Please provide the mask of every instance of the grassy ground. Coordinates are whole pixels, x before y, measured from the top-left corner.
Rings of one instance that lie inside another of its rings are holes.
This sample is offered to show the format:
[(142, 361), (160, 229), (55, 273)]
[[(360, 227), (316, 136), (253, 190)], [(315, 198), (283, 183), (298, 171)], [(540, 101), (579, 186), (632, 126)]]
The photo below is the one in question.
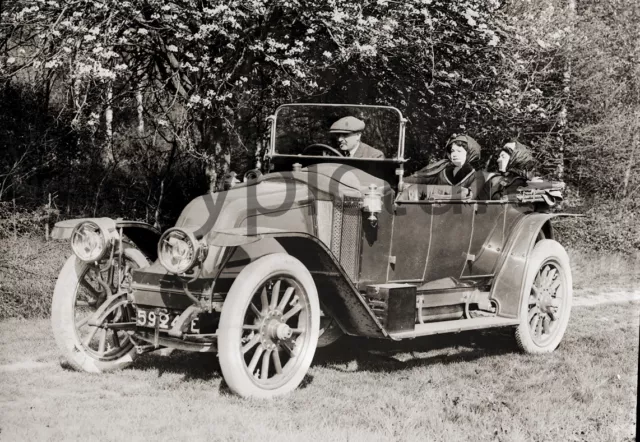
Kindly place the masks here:
[(502, 332), (468, 333), (392, 343), (354, 339), (341, 340), (332, 348), (319, 351), (303, 387), (288, 396), (267, 402), (237, 399), (227, 393), (214, 355), (177, 352), (168, 357), (152, 354), (144, 355), (125, 371), (101, 375), (72, 372), (60, 367), (47, 320), (0, 322), (0, 440), (190, 440), (367, 441), (631, 441), (634, 433), (638, 354), (639, 304), (627, 303), (575, 309), (563, 345), (553, 354), (535, 357), (518, 353), (510, 336)]
[(569, 250), (569, 254), (571, 263), (574, 282), (574, 289), (579, 291), (582, 296), (597, 293), (603, 290), (617, 290), (640, 289), (640, 252), (633, 255), (628, 255), (587, 251)]

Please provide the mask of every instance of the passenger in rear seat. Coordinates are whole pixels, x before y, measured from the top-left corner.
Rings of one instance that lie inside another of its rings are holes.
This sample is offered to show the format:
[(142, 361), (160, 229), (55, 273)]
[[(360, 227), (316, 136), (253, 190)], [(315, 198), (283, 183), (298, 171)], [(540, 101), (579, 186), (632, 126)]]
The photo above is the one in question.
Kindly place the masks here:
[(426, 184), (449, 185), (468, 189), (472, 188), (476, 177), (476, 173), (475, 166), (480, 158), (481, 147), (473, 138), (467, 135), (459, 135), (451, 138), (446, 145), (447, 158), (430, 164), (412, 175), (405, 178), (404, 182), (410, 184)]
[(532, 173), (536, 162), (528, 148), (517, 140), (513, 139), (504, 145), (501, 149), (497, 161), (498, 169), (498, 173), (490, 174), (478, 199), (484, 199), (497, 200), (510, 195), (517, 193), (518, 188), (527, 186), (527, 182), (533, 177)]

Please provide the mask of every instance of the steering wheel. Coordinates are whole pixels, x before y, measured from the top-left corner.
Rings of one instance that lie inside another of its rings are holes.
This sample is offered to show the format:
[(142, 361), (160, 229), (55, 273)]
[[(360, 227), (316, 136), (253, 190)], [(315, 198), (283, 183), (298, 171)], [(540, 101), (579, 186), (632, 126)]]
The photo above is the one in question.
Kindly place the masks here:
[(303, 150), (302, 154), (309, 154), (309, 151), (320, 151), (322, 156), (334, 156), (343, 157), (344, 155), (338, 150), (328, 145), (320, 143), (315, 143), (308, 146)]
[(249, 180), (253, 180), (257, 179), (262, 176), (262, 172), (259, 169), (255, 168), (257, 169), (252, 169), (248, 171), (244, 174), (244, 177), (245, 181)]

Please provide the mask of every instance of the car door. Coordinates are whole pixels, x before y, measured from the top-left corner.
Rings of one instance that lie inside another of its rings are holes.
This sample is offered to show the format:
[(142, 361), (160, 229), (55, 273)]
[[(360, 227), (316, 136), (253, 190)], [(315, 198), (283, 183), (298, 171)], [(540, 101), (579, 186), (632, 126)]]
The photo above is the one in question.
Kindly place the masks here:
[(398, 201), (394, 217), (388, 282), (427, 282), (438, 279), (450, 277), (458, 278), (462, 272), (466, 261), (471, 237), (474, 213), (473, 206), (462, 201), (432, 200), (422, 201)]

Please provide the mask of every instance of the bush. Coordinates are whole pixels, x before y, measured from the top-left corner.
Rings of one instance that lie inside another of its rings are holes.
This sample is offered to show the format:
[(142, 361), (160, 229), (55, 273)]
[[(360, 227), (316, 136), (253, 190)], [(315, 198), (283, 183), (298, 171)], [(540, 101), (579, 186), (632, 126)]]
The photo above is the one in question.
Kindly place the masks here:
[(554, 227), (561, 242), (567, 247), (578, 250), (591, 250), (597, 252), (613, 252), (627, 254), (633, 254), (640, 251), (640, 219), (637, 215), (638, 211), (638, 204), (632, 201), (593, 201), (578, 212), (584, 214), (584, 217), (564, 219), (555, 222)]
[(40, 238), (23, 237), (16, 240), (3, 239), (0, 243), (0, 320), (11, 318), (41, 318), (48, 317), (50, 313), (51, 299), (58, 274), (67, 257), (72, 253), (67, 242), (60, 242), (54, 241), (46, 242)]
[(54, 209), (50, 209), (45, 206), (41, 206), (31, 210), (24, 207), (17, 207), (15, 211), (13, 209), (13, 204), (9, 202), (0, 202), (0, 239), (5, 239), (28, 236), (33, 237), (38, 236), (44, 238), (45, 234), (45, 227), (48, 223), (51, 227), (58, 219), (59, 212)]

